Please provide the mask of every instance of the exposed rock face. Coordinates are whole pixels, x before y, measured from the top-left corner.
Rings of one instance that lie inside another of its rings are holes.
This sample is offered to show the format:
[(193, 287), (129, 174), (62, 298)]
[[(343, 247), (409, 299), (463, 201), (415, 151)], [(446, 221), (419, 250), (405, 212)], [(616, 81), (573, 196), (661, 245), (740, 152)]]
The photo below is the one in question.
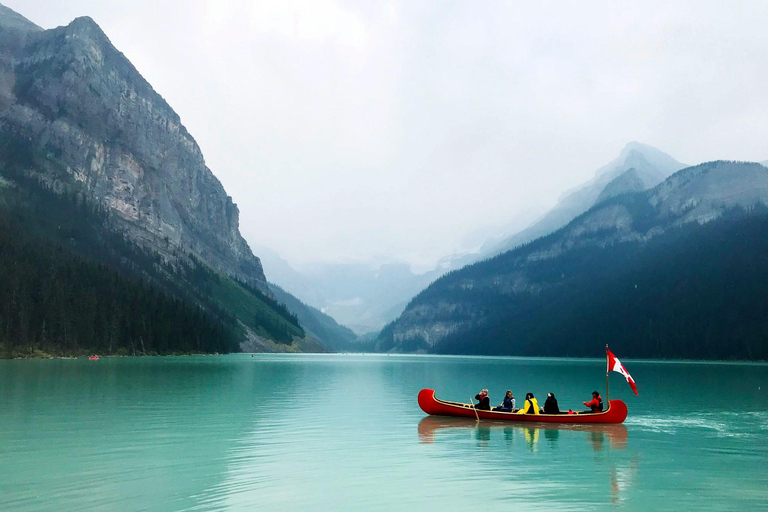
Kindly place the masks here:
[[(14, 143), (26, 147), (35, 155), (34, 164), (27, 165), (25, 172), (42, 180), (58, 191), (80, 191), (117, 213), (130, 237), (142, 245), (167, 256), (192, 253), (215, 268), (245, 281), (269, 294), (261, 264), (239, 232), (237, 208), (218, 180), (206, 166), (200, 148), (182, 124), (178, 115), (112, 44), (94, 21), (84, 16), (65, 27), (42, 31), (21, 22), (0, 24), (0, 137), (12, 151)], [(6, 151), (0, 155), (0, 163), (12, 157)]]
[[(734, 209), (745, 211), (768, 208), (768, 169), (761, 164), (717, 161), (681, 170), (650, 190), (630, 192), (606, 199), (553, 234), (489, 260), (466, 267), (441, 278), (412, 300), (401, 316), (381, 334), (378, 348), (384, 350), (408, 351), (408, 343), (431, 351), (448, 337), (460, 332), (471, 332), (493, 321), (489, 316), (491, 302), (517, 304), (508, 315), (526, 315), (527, 300), (546, 290), (563, 289), (566, 296), (569, 276), (556, 265), (557, 259), (575, 253), (583, 255), (609, 247), (614, 251), (621, 251), (622, 244), (633, 243), (644, 244), (677, 227), (706, 223), (722, 217)], [(625, 180), (640, 188), (639, 178), (636, 173), (631, 173)], [(571, 297), (572, 302), (578, 303), (581, 297)]]

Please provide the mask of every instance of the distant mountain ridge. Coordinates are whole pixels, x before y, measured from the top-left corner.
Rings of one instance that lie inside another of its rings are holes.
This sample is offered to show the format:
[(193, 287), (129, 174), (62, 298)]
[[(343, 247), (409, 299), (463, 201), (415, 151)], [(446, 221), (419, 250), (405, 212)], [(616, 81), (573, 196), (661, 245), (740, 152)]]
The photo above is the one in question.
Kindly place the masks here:
[(556, 206), (532, 225), (498, 244), (485, 253), (484, 257), (491, 257), (553, 232), (562, 227), (593, 206), (599, 199), (605, 188), (629, 169), (634, 169), (636, 175), (635, 184), (641, 183), (645, 189), (653, 187), (670, 175), (686, 166), (665, 153), (651, 146), (635, 142), (631, 142), (626, 145), (617, 158), (597, 170), (593, 179), (585, 184), (564, 193), (560, 198)]
[(768, 169), (760, 164), (717, 161), (683, 169), (648, 191), (621, 193), (598, 204), (556, 232), (491, 259), (445, 275), (412, 300), (402, 315), (382, 332), (377, 344), (380, 350), (529, 355), (589, 355), (591, 343), (610, 342), (635, 357), (758, 358), (768, 356), (768, 321), (757, 312), (768, 308), (768, 298), (757, 284), (768, 274), (764, 240), (768, 231)]
[(353, 331), (346, 327), (338, 324), (333, 318), (325, 314), (316, 308), (307, 305), (275, 284), (269, 283), (270, 289), (278, 301), (286, 306), (288, 310), (296, 314), (301, 326), (310, 334), (323, 343), (323, 345), (334, 351), (348, 351), (355, 350), (358, 346), (356, 342), (358, 337)]
[[(493, 256), (520, 244), (559, 228), (597, 203), (619, 194), (647, 189), (657, 184), (670, 174), (684, 166), (672, 157), (653, 147), (633, 141), (624, 147), (617, 158), (597, 170), (594, 178), (585, 184), (564, 194), (557, 206), (528, 228), (506, 229), (514, 235), (499, 240), (488, 240), (478, 252), (442, 258), (436, 269), (417, 275), (405, 264), (393, 264), (377, 266), (360, 264), (317, 264), (299, 272), (274, 252), (264, 247), (257, 248), (270, 279), (308, 304), (321, 310), (341, 323), (350, 327), (359, 335), (378, 330), (398, 316), (411, 298), (445, 273)], [(520, 219), (516, 219), (511, 225), (520, 225)]]
[(608, 183), (596, 200), (594, 204), (598, 204), (611, 198), (625, 193), (638, 192), (642, 191), (648, 188), (636, 169), (632, 167)]

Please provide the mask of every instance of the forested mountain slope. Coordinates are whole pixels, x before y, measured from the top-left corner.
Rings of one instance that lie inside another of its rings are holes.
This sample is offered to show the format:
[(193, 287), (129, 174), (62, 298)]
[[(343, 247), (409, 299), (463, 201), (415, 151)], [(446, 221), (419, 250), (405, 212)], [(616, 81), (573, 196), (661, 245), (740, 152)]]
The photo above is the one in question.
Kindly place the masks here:
[[(164, 98), (160, 97), (90, 18), (78, 18), (65, 27), (45, 31), (4, 6), (0, 8), (0, 196), (5, 236), (20, 240), (4, 256), (7, 267), (23, 269), (9, 291), (0, 318), (5, 334), (0, 340), (7, 354), (40, 349), (55, 353), (78, 353), (85, 350), (138, 353), (185, 351), (328, 351), (302, 329), (296, 317), (272, 297), (260, 264), (239, 232), (237, 208), (204, 162), (200, 149)], [(199, 316), (208, 327), (198, 329), (193, 339), (213, 331), (224, 333), (192, 345), (180, 334), (198, 323), (178, 324), (186, 314)], [(144, 314), (140, 330), (127, 319), (127, 310), (150, 311), (156, 299), (162, 321), (154, 322)], [(104, 345), (106, 324), (115, 343)], [(86, 311), (72, 304), (95, 305)], [(46, 267), (59, 268), (58, 274), (47, 272)], [(70, 289), (70, 295), (52, 292)], [(181, 316), (170, 312), (178, 306)], [(100, 311), (97, 322), (91, 312)], [(94, 330), (86, 331), (90, 319)]]
[(558, 231), (519, 248), (444, 276), (412, 300), (401, 317), (383, 331), (378, 343), (379, 350), (449, 353), (571, 356), (594, 356), (605, 342), (630, 357), (729, 359), (765, 359), (768, 355), (768, 298), (764, 290), (768, 269), (768, 169), (758, 164), (719, 161), (681, 170), (650, 191), (622, 194), (600, 203)]
[(139, 354), (189, 352), (237, 352), (247, 335), (270, 340), (272, 350), (290, 350), (297, 344), (309, 349), (325, 350), (307, 338), (296, 318), (270, 296), (214, 270), (193, 257), (177, 258), (171, 262), (151, 251), (137, 245), (121, 231), (110, 210), (93, 204), (77, 194), (57, 194), (31, 178), (3, 169), (0, 173), (0, 288), (0, 356), (30, 355), (36, 351), (61, 355), (75, 355), (90, 352), (105, 354)]

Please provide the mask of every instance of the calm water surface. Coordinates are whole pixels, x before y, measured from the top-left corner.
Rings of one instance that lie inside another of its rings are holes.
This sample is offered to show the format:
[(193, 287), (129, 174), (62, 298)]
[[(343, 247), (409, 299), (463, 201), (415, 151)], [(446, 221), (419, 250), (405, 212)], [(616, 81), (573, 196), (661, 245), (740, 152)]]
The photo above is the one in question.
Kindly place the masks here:
[(762, 510), (768, 509), (768, 365), (624, 362), (636, 380), (641, 394), (636, 398), (619, 374), (611, 374), (611, 396), (626, 401), (630, 414), (624, 425), (562, 428), (523, 426), (424, 416), (415, 400), (420, 388), (433, 387), (440, 398), (465, 402), (481, 388), (489, 387), (494, 405), (509, 387), (519, 400), (529, 390), (542, 400), (552, 390), (563, 408), (580, 406), (594, 388), (605, 392), (604, 361), (467, 357), (303, 355), (233, 355), (227, 356), (82, 360), (0, 361), (0, 510), (243, 510), (247, 509), (298, 510)]

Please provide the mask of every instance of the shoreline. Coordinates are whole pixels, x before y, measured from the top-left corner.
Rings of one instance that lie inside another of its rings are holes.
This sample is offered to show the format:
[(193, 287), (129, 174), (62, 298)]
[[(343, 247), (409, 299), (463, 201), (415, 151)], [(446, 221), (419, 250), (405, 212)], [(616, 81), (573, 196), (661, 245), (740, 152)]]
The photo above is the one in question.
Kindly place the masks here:
[[(592, 362), (604, 361), (604, 358), (596, 358), (561, 356), (522, 356), (506, 355), (492, 356), (484, 355), (450, 354), (399, 353), (375, 352), (340, 352), (336, 353), (320, 352), (241, 352), (219, 353), (187, 352), (160, 354), (156, 353), (140, 354), (115, 354), (105, 355), (79, 352), (75, 354), (65, 355), (55, 355), (36, 349), (32, 354), (16, 354), (9, 356), (0, 352), (0, 361), (23, 360), (66, 360), (87, 359), (93, 355), (97, 355), (99, 359), (108, 358), (176, 357), (205, 356), (214, 356), (258, 354), (279, 355), (292, 355), (296, 356), (307, 355), (360, 356), (430, 357), (461, 358), (491, 359), (496, 360), (504, 359), (569, 361)], [(768, 361), (762, 360), (728, 360), (706, 359), (652, 359), (644, 358), (636, 359), (626, 358), (625, 360), (637, 364), (652, 364), (656, 363), (665, 364), (723, 364), (734, 365), (745, 364), (766, 365)]]
[(114, 358), (155, 357), (173, 357), (196, 356), (209, 356), (226, 355), (228, 354), (210, 353), (176, 353), (160, 354), (156, 353), (146, 354), (114, 354), (104, 355), (93, 353), (80, 353), (68, 355), (56, 355), (37, 350), (30, 354), (16, 354), (8, 356), (4, 354), (0, 356), (0, 361), (4, 360), (8, 361), (13, 360), (66, 360), (87, 359), (95, 354), (99, 359)]

